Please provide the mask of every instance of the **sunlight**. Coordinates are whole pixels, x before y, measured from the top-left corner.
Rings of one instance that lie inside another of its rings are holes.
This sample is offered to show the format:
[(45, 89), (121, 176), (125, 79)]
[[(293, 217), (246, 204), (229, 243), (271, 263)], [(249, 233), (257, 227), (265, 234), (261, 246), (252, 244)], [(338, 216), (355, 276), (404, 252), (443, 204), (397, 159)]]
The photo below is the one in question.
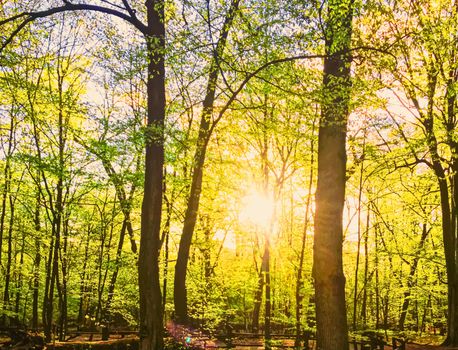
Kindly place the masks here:
[(240, 212), (239, 217), (240, 222), (245, 223), (250, 223), (254, 225), (266, 228), (270, 225), (273, 217), (275, 204), (274, 200), (270, 196), (257, 192), (253, 192), (248, 195), (242, 198), (241, 202), (242, 204), (242, 208)]

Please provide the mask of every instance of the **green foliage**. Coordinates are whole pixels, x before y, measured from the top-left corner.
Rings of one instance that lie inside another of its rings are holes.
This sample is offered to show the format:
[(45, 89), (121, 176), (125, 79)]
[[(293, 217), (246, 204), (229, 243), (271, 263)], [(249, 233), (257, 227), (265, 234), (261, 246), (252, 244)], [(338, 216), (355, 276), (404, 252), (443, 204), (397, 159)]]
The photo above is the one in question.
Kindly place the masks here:
[[(146, 128), (146, 84), (147, 50), (143, 38), (128, 27), (91, 14), (57, 16), (34, 23), (3, 50), (0, 59), (0, 172), (1, 296), (0, 318), (31, 325), (33, 314), (33, 292), (37, 281), (39, 325), (52, 266), (53, 249), (59, 231), (59, 244), (53, 318), (57, 321), (65, 311), (69, 326), (93, 328), (109, 320), (114, 326), (136, 328), (138, 321), (137, 253), (133, 247), (138, 244), (145, 144), (165, 132), (165, 166), (161, 276), (166, 281), (165, 300), (166, 318), (173, 316), (173, 269), (187, 204), (204, 97), (216, 42), (229, 1), (166, 2), (167, 117), (164, 129)], [(348, 33), (326, 14), (332, 6), (344, 13), (351, 1), (323, 2), (242, 0), (223, 54), (218, 52), (218, 78), (211, 121), (213, 135), (209, 138), (198, 218), (191, 250), (187, 288), (190, 317), (203, 329), (213, 334), (230, 326), (239, 331), (251, 331), (266, 233), (270, 229), (271, 322), (273, 331), (295, 331), (297, 302), (301, 302), (299, 324), (302, 329), (314, 329), (314, 289), (312, 277), (313, 222), (319, 104), (336, 98), (323, 91), (322, 60), (298, 60), (270, 66), (249, 79), (224, 114), (220, 113), (247, 76), (265, 63), (299, 54), (324, 54), (323, 39), (334, 33), (330, 52), (338, 54)], [(444, 3), (424, 0), (419, 3), (366, 1), (356, 4), (353, 46), (352, 82), (341, 89), (342, 97), (351, 99), (347, 146), (347, 207), (344, 214), (345, 227), (344, 259), (349, 319), (356, 309), (356, 330), (398, 329), (403, 305), (408, 300), (404, 329), (409, 332), (423, 332), (437, 323), (446, 323), (447, 293), (438, 180), (429, 165), (433, 160), (425, 123), (430, 116), (434, 121), (431, 131), (437, 139), (438, 159), (451, 190), (456, 158), (456, 119), (447, 108), (456, 109), (457, 82), (447, 73), (456, 71), (456, 13)], [(276, 202), (272, 228), (261, 227), (242, 221), (243, 198), (255, 191), (271, 194)], [(9, 1), (0, 8), (10, 15), (26, 8), (19, 2)], [(145, 17), (143, 1), (131, 1), (140, 19)], [(263, 294), (260, 321), (262, 328), (265, 311)], [(116, 279), (112, 295), (108, 294), (112, 278)], [(329, 84), (342, 87), (342, 80), (336, 79)], [(299, 266), (304, 238), (304, 263)], [(49, 6), (43, 0), (29, 6)], [(13, 22), (1, 28), (10, 33)], [(423, 226), (428, 232), (422, 243)], [(311, 209), (305, 214), (309, 197)], [(174, 343), (167, 348), (181, 348)]]

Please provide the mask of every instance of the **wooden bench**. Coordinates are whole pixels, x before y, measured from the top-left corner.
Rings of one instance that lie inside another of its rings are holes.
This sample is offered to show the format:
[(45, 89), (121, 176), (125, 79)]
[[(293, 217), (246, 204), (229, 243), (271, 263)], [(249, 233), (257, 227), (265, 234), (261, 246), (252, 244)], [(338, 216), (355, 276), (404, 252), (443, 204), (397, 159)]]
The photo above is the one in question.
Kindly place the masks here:
[(95, 335), (100, 335), (102, 339), (106, 338), (105, 340), (109, 338), (110, 335), (120, 335), (122, 339), (123, 338), (128, 335), (138, 335), (138, 331), (117, 330), (113, 330), (107, 329), (107, 331), (103, 329), (100, 331), (96, 330), (92, 331), (69, 331), (65, 340), (65, 341), (69, 341), (79, 336), (88, 336), (88, 341), (93, 341)]

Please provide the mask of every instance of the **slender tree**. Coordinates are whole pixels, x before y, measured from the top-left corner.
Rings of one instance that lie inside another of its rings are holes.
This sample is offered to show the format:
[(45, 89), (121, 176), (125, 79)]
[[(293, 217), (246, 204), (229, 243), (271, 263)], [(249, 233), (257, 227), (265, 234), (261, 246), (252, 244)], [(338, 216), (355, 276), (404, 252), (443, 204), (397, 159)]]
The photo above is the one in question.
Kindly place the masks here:
[(195, 226), (196, 225), (202, 187), (204, 166), (208, 144), (212, 135), (216, 122), (212, 121), (217, 85), (220, 74), (220, 67), (229, 33), (231, 29), (241, 0), (232, 0), (224, 21), (219, 38), (212, 52), (211, 62), (210, 67), (205, 97), (202, 105), (202, 111), (199, 128), (199, 132), (193, 161), (191, 186), (185, 214), (183, 227), (175, 269), (174, 288), (175, 317), (179, 323), (188, 323), (187, 304), (187, 294), (186, 283), (187, 269), (190, 249)]

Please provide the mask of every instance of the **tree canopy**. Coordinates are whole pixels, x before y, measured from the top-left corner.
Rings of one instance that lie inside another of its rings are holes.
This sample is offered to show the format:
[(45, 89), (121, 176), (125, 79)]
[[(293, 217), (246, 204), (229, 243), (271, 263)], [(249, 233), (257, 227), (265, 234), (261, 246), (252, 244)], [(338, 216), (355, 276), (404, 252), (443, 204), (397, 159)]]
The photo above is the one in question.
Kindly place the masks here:
[(205, 0), (169, 1), (159, 0), (81, 0), (25, 1), (7, 0), (0, 3), (0, 324), (5, 327), (20, 326), (41, 331), (48, 342), (54, 337), (64, 340), (73, 329), (130, 329), (138, 332), (142, 349), (163, 349), (164, 329), (179, 324), (214, 335), (231, 331), (263, 334), (266, 348), (275, 347), (275, 334), (288, 333), (299, 346), (305, 332), (315, 333), (320, 350), (347, 349), (349, 340), (373, 330), (386, 337), (417, 337), (436, 334), (435, 342), (458, 347), (458, 215), (458, 145), (456, 131), (458, 107), (458, 1), (389, 1)]

